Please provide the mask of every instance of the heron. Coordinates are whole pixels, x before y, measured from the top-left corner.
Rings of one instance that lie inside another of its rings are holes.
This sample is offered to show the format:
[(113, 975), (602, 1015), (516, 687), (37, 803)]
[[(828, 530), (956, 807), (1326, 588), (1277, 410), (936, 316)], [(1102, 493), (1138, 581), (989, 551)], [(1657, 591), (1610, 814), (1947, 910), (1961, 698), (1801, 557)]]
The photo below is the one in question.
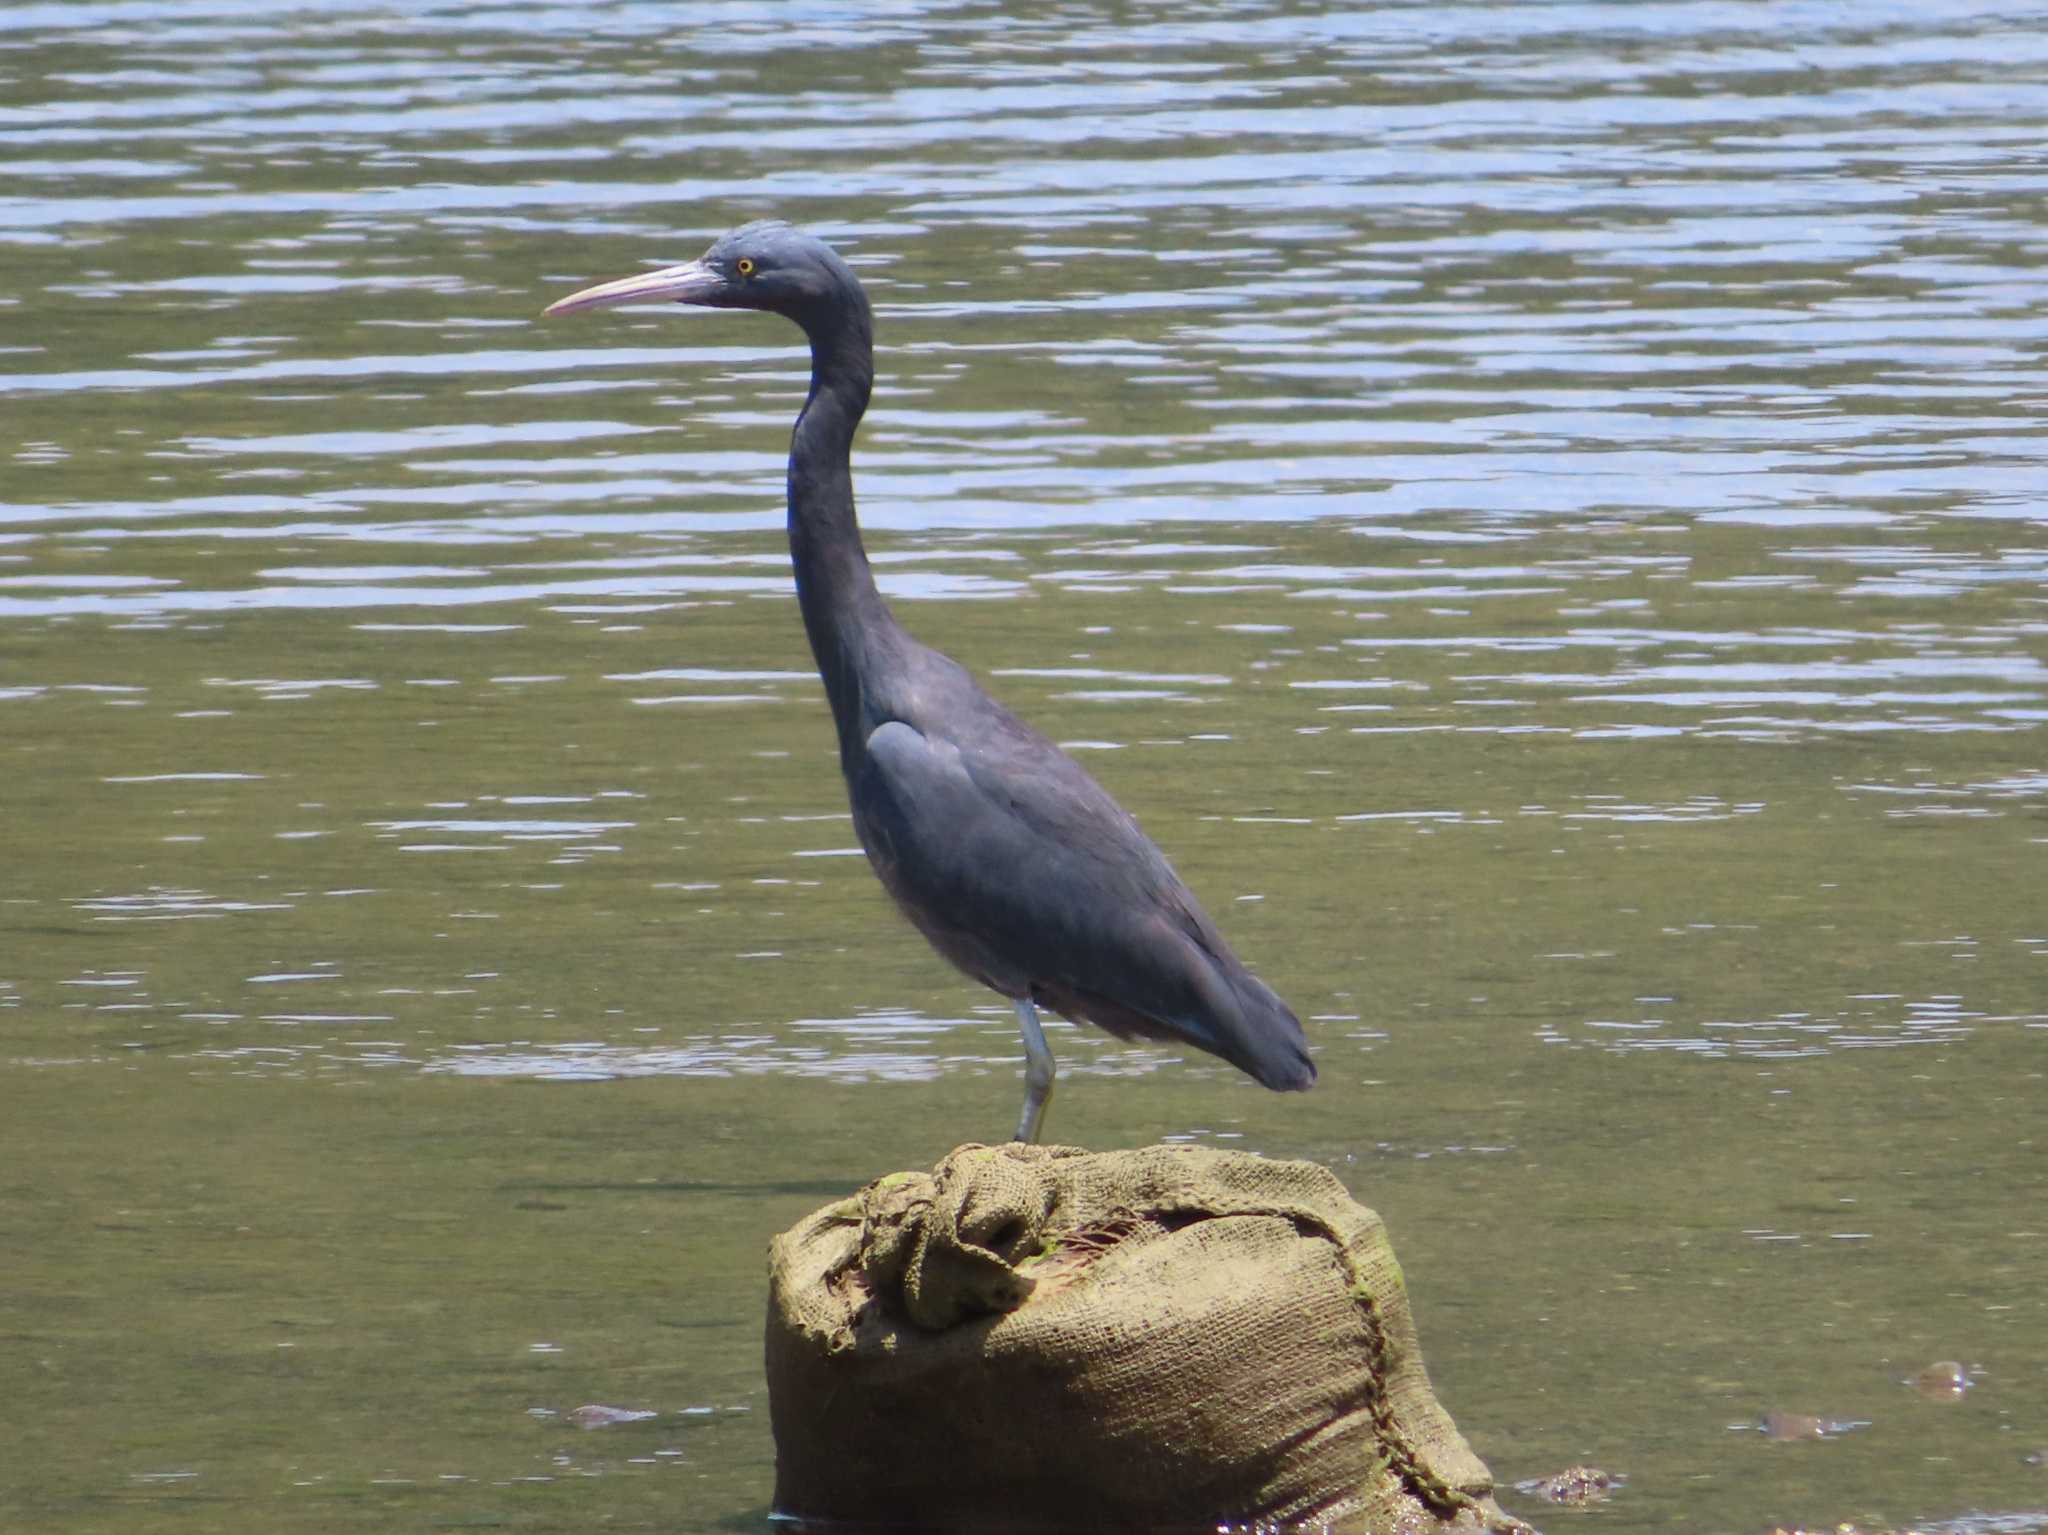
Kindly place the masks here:
[(618, 304), (663, 302), (769, 312), (793, 321), (808, 337), (812, 365), (808, 395), (794, 425), (787, 472), (788, 535), (800, 612), (832, 714), (854, 827), (876, 875), (906, 918), (951, 965), (1013, 1003), (1025, 1053), (1025, 1097), (1014, 1139), (1036, 1142), (1056, 1069), (1038, 1012), (1043, 1007), (1121, 1038), (1186, 1044), (1223, 1059), (1274, 1091), (1304, 1091), (1317, 1077), (1300, 1021), (1277, 994), (1248, 970), (1139, 824), (1073, 758), (990, 696), (963, 666), (908, 634), (878, 591), (857, 522), (850, 452), (874, 385), (872, 306), (855, 272), (828, 244), (783, 222), (761, 220), (720, 236), (700, 259), (587, 287), (548, 306), (545, 317)]

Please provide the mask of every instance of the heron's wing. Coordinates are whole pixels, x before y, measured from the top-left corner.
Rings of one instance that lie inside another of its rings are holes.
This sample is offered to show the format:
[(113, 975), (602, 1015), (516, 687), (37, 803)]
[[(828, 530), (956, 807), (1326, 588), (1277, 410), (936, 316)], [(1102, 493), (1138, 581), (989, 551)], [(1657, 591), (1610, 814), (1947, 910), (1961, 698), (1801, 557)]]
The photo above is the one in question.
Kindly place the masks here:
[(903, 721), (890, 721), (869, 734), (866, 767), (855, 787), (856, 813), (887, 880), (904, 902), (951, 914), (1023, 949), (1068, 949), (1078, 929), (1124, 929), (1135, 914), (1184, 916), (1193, 903), (1165, 860), (1131, 818), (1073, 761), (1037, 736), (968, 740), (923, 733)]
[(956, 965), (1009, 995), (1035, 995), (1117, 1032), (1183, 1039), (1232, 1060), (1262, 1079), (1302, 1086), (1307, 1057), (1298, 1050), (1299, 1028), (1278, 998), (1245, 972), (1157, 849), (1089, 775), (1044, 738), (1006, 716), (984, 716), (978, 733), (926, 734), (900, 720), (873, 730), (852, 788), (856, 822), (877, 872), (911, 920)]

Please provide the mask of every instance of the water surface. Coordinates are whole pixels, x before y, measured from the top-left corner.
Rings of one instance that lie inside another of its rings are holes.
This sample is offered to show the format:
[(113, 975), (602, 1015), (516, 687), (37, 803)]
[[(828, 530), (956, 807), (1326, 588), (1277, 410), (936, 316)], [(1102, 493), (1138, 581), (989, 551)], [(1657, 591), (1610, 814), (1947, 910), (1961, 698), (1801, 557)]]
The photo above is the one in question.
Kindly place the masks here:
[[(1328, 1163), (1391, 1224), (1443, 1398), (1503, 1484), (1588, 1461), (1629, 1478), (1598, 1518), (1637, 1529), (2048, 1518), (2043, 1098), (2048, 1058), (2048, 555), (2040, 145), (2048, 131), (2048, 16), (2025, 4), (1080, 5), (1016, 16), (995, 5), (257, 7), (134, 2), (23, 6), (0, 16), (0, 752), (10, 833), (0, 883), (0, 1335), (7, 1521), (39, 1529), (762, 1528), (773, 1482), (758, 1341), (766, 1237), (866, 1179), (1007, 1132), (1022, 1084), (1008, 1008), (948, 973), (892, 915), (858, 855), (788, 581), (780, 460), (806, 369), (796, 334), (763, 317), (624, 311), (535, 323), (572, 286), (693, 255), (731, 223), (773, 213), (826, 233), (871, 285), (883, 356), (856, 472), (878, 571), (899, 612), (1085, 761), (1163, 843), (1237, 946), (1307, 1019), (1323, 1080), (1306, 1098), (1268, 1096), (1218, 1063), (1060, 1027), (1051, 1137), (1097, 1148), (1179, 1138)], [(1869, 1424), (1810, 1443), (1760, 1433), (1772, 1412)], [(1951, 1358), (1975, 1386), (1943, 1403), (1900, 1381)]]

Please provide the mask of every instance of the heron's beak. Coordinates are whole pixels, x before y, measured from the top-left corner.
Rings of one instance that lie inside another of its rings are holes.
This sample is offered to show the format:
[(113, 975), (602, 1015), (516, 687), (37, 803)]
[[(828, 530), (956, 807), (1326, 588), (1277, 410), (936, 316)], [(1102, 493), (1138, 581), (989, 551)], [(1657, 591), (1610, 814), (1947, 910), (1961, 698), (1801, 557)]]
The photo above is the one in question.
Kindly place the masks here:
[(722, 275), (700, 260), (595, 285), (574, 293), (547, 306), (542, 317), (552, 317), (584, 309), (630, 303), (659, 302), (704, 303), (725, 284)]

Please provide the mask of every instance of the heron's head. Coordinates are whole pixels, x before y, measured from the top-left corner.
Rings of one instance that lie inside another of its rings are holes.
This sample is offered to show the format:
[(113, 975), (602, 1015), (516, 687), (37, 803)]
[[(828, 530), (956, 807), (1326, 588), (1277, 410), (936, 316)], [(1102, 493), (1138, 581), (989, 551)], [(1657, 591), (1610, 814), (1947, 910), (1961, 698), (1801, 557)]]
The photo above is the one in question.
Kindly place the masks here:
[(629, 303), (676, 302), (713, 307), (758, 309), (783, 314), (812, 331), (816, 323), (865, 304), (857, 278), (839, 256), (825, 243), (782, 222), (765, 221), (748, 224), (721, 237), (696, 261), (591, 286), (550, 304), (543, 315), (554, 316), (588, 308)]

